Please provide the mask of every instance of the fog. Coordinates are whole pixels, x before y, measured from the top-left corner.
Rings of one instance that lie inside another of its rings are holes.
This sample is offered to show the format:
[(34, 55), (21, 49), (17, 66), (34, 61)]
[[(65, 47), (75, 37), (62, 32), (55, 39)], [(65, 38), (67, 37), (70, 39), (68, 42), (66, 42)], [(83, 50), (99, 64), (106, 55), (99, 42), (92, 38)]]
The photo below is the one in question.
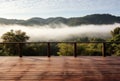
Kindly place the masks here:
[[(74, 38), (78, 39), (77, 38), (85, 37), (89, 37), (104, 38), (104, 39), (112, 37), (111, 36), (110, 31), (114, 29), (115, 28), (120, 26), (120, 24), (114, 23), (116, 24), (108, 25), (83, 25), (70, 27), (66, 25), (62, 24), (58, 25), (53, 25), (37, 26), (29, 26), (13, 25), (0, 25), (0, 37), (5, 33), (11, 30), (21, 30), (25, 32), (26, 32), (26, 34), (30, 37), (29, 41), (61, 41), (68, 40)], [(0, 41), (2, 41), (1, 38)]]

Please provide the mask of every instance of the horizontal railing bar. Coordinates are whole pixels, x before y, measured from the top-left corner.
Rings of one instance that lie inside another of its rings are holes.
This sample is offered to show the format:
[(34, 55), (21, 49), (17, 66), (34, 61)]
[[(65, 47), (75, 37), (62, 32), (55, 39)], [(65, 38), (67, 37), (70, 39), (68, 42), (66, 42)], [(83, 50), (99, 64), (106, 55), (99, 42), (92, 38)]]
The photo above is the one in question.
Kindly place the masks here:
[(24, 44), (25, 43), (25, 44), (34, 43), (38, 43), (36, 44), (41, 43), (120, 43), (119, 41), (115, 42), (117, 41), (114, 42), (0, 42), (0, 44), (17, 44), (15, 43), (19, 44), (18, 43)]

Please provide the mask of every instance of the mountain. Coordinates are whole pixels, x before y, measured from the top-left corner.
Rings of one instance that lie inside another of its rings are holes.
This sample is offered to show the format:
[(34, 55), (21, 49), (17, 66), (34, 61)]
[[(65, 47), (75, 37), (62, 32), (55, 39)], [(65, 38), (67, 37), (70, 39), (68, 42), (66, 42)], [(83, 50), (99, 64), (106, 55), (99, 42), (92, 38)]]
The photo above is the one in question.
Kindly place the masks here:
[(91, 14), (93, 15), (89, 15), (82, 17), (77, 17), (69, 18), (57, 17), (53, 18), (53, 17), (45, 19), (37, 17), (32, 18), (27, 20), (23, 20), (11, 19), (0, 18), (0, 24), (4, 24), (6, 25), (13, 24), (11, 25), (15, 24), (28, 26), (37, 25), (43, 25), (54, 24), (58, 24), (62, 23), (70, 26), (75, 26), (83, 24), (94, 24), (98, 25), (103, 24), (109, 24), (120, 23), (120, 17), (108, 14)]
[(4, 24), (7, 25), (12, 24), (16, 24), (23, 23), (25, 21), (23, 20), (11, 19), (0, 18), (0, 24)]
[(114, 15), (104, 14), (94, 14), (92, 15), (88, 15), (83, 17), (75, 18), (71, 18), (69, 19), (67, 24), (71, 25), (75, 25), (88, 24), (98, 24), (96, 25), (105, 24), (109, 24), (120, 23), (120, 17), (112, 16)]

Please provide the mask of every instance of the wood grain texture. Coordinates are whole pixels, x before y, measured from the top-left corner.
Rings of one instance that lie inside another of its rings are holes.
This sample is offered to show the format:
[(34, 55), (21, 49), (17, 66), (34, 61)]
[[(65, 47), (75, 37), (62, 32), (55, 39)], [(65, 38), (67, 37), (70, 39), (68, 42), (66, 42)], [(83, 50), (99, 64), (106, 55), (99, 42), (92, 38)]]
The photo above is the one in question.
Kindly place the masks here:
[(21, 58), (17, 57), (0, 57), (0, 81), (120, 81), (120, 57), (106, 57), (92, 56), (94, 57), (86, 56), (82, 56), (75, 58), (71, 56), (63, 57), (52, 56), (51, 58), (45, 57), (25, 57)]

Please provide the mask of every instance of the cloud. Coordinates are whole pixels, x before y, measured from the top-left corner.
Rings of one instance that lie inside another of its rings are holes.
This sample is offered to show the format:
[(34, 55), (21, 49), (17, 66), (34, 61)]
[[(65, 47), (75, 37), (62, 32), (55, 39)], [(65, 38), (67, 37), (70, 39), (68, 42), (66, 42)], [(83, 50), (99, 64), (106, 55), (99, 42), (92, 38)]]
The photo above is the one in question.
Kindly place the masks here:
[(111, 37), (110, 32), (110, 31), (119, 26), (120, 26), (120, 24), (106, 25), (85, 25), (70, 27), (66, 25), (62, 24), (60, 25), (55, 25), (53, 29), (52, 27), (48, 25), (42, 26), (28, 26), (30, 27), (15, 25), (0, 25), (0, 30), (3, 30), (0, 33), (0, 37), (6, 32), (10, 31), (11, 29), (16, 30), (21, 30), (27, 33), (28, 36), (30, 36), (30, 40), (28, 41), (62, 41), (74, 38), (89, 37), (103, 38), (107, 38)]

